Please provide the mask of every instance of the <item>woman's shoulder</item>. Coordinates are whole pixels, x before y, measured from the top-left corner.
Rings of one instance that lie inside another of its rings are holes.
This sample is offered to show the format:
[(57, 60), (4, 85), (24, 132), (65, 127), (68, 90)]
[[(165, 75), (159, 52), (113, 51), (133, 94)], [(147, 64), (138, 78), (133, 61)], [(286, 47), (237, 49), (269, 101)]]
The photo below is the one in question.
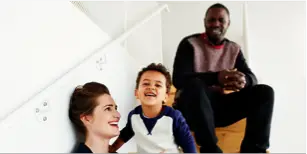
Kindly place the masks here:
[(78, 147), (75, 149), (73, 153), (93, 153), (88, 146), (83, 143), (79, 143)]

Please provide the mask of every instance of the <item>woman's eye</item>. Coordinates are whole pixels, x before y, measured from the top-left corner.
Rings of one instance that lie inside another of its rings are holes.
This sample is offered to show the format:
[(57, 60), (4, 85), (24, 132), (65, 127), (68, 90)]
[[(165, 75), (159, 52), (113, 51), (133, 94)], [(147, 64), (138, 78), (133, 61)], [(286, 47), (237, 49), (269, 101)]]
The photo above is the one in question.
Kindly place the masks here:
[(156, 87), (163, 87), (160, 85), (156, 85)]
[(109, 107), (104, 110), (106, 111), (111, 111), (112, 110), (111, 107)]

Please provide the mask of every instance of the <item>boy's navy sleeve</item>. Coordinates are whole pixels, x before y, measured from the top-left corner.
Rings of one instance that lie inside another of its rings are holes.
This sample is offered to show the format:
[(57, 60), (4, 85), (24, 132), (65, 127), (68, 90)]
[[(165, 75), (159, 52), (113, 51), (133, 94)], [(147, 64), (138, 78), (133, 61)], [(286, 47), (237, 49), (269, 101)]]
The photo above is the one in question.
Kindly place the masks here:
[(176, 110), (175, 112), (174, 125), (173, 127), (174, 131), (174, 135), (176, 143), (181, 147), (184, 153), (197, 153), (196, 146), (194, 142), (194, 139), (191, 133), (188, 125), (187, 124), (185, 119), (182, 115), (180, 111)]
[(131, 111), (128, 116), (127, 124), (126, 125), (120, 132), (119, 138), (123, 140), (125, 142), (129, 141), (134, 135), (134, 132), (132, 128), (131, 122), (131, 118), (133, 114), (133, 111)]

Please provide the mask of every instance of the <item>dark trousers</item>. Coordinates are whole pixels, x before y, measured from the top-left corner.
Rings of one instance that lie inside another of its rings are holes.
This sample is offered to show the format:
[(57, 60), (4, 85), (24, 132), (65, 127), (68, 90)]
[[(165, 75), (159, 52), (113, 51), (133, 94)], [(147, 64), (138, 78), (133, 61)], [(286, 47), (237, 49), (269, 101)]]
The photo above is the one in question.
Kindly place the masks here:
[(204, 82), (198, 79), (193, 79), (185, 83), (187, 84), (180, 90), (180, 95), (176, 100), (176, 108), (181, 111), (189, 126), (194, 132), (196, 141), (200, 148), (200, 153), (222, 153), (222, 150), (217, 145), (217, 138), (215, 132), (215, 127), (224, 127), (232, 124), (246, 117), (247, 119), (245, 134), (240, 150), (241, 153), (265, 153), (269, 146), (270, 132), (274, 101), (274, 91), (269, 85), (257, 85), (242, 89), (238, 92), (234, 92), (230, 94), (221, 94), (208, 89)]

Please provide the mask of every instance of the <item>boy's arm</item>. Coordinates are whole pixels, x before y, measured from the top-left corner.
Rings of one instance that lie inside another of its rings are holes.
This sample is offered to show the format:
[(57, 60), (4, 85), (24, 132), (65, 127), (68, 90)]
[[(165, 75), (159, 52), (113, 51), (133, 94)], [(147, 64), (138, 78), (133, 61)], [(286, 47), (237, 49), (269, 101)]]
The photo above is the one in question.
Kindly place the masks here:
[(128, 120), (126, 125), (121, 131), (119, 136), (114, 143), (110, 146), (109, 147), (109, 152), (112, 153), (116, 152), (122, 145), (128, 141), (134, 136), (134, 132), (132, 128), (131, 121), (132, 111), (128, 116)]
[(111, 145), (109, 147), (109, 153), (114, 153), (125, 143), (122, 139), (118, 137), (115, 142)]
[(188, 125), (187, 124), (185, 119), (182, 115), (180, 111), (176, 110), (176, 117), (174, 123), (174, 135), (176, 143), (181, 147), (184, 153), (197, 153), (196, 146), (194, 142), (194, 139), (191, 133)]

